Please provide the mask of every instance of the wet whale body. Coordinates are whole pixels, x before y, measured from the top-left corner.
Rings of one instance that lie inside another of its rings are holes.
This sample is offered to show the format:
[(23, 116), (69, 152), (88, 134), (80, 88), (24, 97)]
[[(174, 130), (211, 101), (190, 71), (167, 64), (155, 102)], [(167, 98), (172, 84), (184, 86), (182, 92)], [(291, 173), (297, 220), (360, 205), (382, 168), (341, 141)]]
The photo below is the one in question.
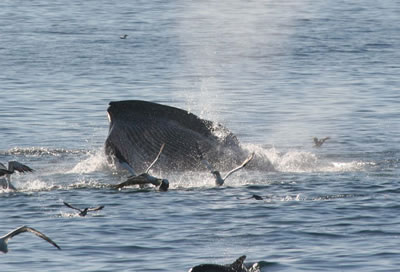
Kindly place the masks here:
[[(243, 149), (235, 135), (222, 125), (214, 122), (202, 119), (188, 111), (169, 106), (146, 101), (134, 100), (126, 101), (109, 102), (108, 114), (110, 123), (108, 136), (105, 143), (105, 152), (110, 160), (131, 166), (137, 172), (143, 172), (154, 158), (154, 154), (158, 152), (161, 145), (165, 143), (165, 148), (156, 168), (167, 171), (187, 171), (204, 170), (204, 166), (201, 162), (202, 157), (217, 168), (223, 170), (239, 165), (250, 153)], [(267, 158), (258, 157), (259, 161), (252, 165), (270, 170), (272, 167)]]
[(253, 267), (249, 269), (244, 265), (244, 261), (246, 258), (245, 254), (244, 256), (239, 257), (235, 262), (229, 265), (207, 264), (202, 264), (194, 267), (189, 270), (188, 272), (253, 272), (260, 271), (256, 263)]

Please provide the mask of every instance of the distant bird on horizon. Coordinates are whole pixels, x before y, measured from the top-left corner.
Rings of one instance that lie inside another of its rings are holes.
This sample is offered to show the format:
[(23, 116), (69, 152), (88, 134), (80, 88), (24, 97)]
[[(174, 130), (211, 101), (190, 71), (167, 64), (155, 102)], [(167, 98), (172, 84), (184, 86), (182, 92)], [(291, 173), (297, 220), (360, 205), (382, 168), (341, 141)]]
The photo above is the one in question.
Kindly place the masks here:
[(11, 183), (11, 175), (17, 171), (22, 173), (27, 172), (33, 172), (34, 170), (26, 165), (23, 164), (16, 161), (11, 161), (9, 162), (8, 163), (8, 168), (2, 163), (0, 163), (0, 177), (6, 176), (4, 177), (6, 178), (0, 178), (0, 185), (3, 189), (7, 189), (16, 190), (16, 189)]
[(63, 202), (64, 205), (72, 209), (78, 210), (79, 212), (79, 216), (83, 216), (82, 217), (86, 216), (89, 211), (96, 211), (100, 210), (104, 208), (104, 206), (100, 206), (93, 208), (84, 208), (83, 210), (75, 207), (66, 202)]
[(8, 240), (21, 233), (26, 232), (31, 232), (38, 236), (39, 237), (45, 240), (60, 250), (62, 249), (53, 241), (45, 235), (37, 230), (33, 228), (31, 228), (27, 226), (22, 226), (18, 228), (1, 237), (0, 238), (0, 251), (4, 253), (8, 253)]
[(313, 138), (314, 143), (314, 147), (321, 147), (323, 143), (327, 140), (331, 138), (330, 137), (326, 137), (321, 139), (319, 139), (316, 137)]
[(127, 34), (123, 34), (125, 35), (120, 36), (120, 39), (125, 39), (129, 36)]

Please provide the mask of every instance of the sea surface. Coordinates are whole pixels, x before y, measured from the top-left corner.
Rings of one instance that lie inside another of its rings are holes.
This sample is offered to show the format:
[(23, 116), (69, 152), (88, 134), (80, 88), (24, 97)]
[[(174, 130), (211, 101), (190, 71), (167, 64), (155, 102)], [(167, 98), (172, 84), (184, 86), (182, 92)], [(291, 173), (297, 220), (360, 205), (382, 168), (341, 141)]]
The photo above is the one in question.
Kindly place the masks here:
[[(246, 264), (261, 262), (263, 271), (400, 271), (400, 1), (333, 1), (176, 1), (36, 0), (28, 1), (2, 0), (0, 4), (0, 163), (16, 160), (35, 169), (33, 173), (12, 175), (12, 181), (19, 191), (0, 190), (0, 236), (22, 225), (29, 225), (45, 233), (61, 247), (61, 252), (29, 232), (9, 240), (9, 253), (0, 255), (0, 271), (187, 271), (193, 266), (204, 263), (230, 264), (242, 255), (247, 255)], [(162, 192), (152, 189), (128, 188), (118, 191), (109, 187), (126, 179), (127, 175), (108, 163), (103, 149), (108, 130), (107, 108), (109, 102), (127, 99), (146, 100), (185, 109), (203, 118), (221, 123), (236, 134), (244, 148), (267, 156), (275, 167), (276, 172), (263, 172), (244, 169), (232, 175), (222, 187), (216, 187), (210, 172), (152, 173), (170, 179), (170, 191)], [(63, 206), (63, 200), (81, 208), (105, 205), (104, 209), (80, 218), (76, 211)], [(313, 137), (331, 137), (321, 148), (313, 147)], [(253, 194), (261, 196), (263, 200), (251, 198)]]

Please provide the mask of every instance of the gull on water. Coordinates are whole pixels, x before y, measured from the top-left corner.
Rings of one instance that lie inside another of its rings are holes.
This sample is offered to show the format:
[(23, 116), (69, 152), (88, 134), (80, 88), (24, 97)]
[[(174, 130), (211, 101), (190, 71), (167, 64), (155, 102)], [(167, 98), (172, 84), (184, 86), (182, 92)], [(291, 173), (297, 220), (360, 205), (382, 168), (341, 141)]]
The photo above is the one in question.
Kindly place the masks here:
[(18, 228), (1, 237), (0, 238), (0, 251), (4, 253), (8, 253), (8, 240), (21, 233), (26, 232), (31, 232), (38, 236), (39, 237), (45, 240), (60, 250), (61, 248), (53, 241), (45, 235), (37, 230), (33, 228), (26, 226), (22, 226)]
[(123, 34), (125, 35), (120, 36), (120, 39), (126, 39), (128, 35), (127, 34)]
[(324, 143), (326, 140), (330, 139), (330, 137), (326, 137), (321, 139), (319, 139), (316, 137), (313, 138), (314, 143), (314, 147), (321, 147)]
[(206, 159), (204, 159), (202, 154), (199, 148), (198, 147), (198, 152), (199, 152), (202, 163), (205, 165), (214, 176), (216, 184), (216, 185), (221, 186), (223, 185), (225, 181), (230, 175), (239, 170), (245, 167), (254, 157), (254, 152), (246, 159), (244, 160), (242, 164), (228, 172), (224, 177), (222, 177), (220, 172), (219, 171), (214, 169)]
[(166, 144), (162, 144), (159, 152), (156, 157), (146, 170), (145, 172), (139, 175), (136, 175), (134, 170), (129, 164), (125, 162), (121, 164), (124, 167), (132, 174), (126, 181), (114, 186), (115, 188), (120, 189), (126, 186), (130, 186), (135, 185), (143, 186), (147, 184), (152, 184), (157, 187), (159, 187), (160, 192), (161, 191), (167, 191), (169, 187), (169, 181), (166, 179), (162, 179), (152, 176), (148, 173), (149, 171), (159, 159), (163, 150)]
[(78, 210), (79, 212), (79, 216), (86, 216), (89, 211), (96, 211), (100, 210), (104, 208), (104, 206), (100, 206), (92, 208), (84, 208), (83, 210), (75, 207), (66, 202), (63, 202), (64, 205), (72, 209)]
[[(31, 172), (35, 171), (31, 168), (23, 164), (16, 161), (11, 161), (9, 162), (8, 163), (8, 168), (2, 163), (0, 163), (0, 187), (4, 188), (2, 189), (7, 189), (16, 190), (16, 189), (11, 183), (11, 175), (17, 171), (22, 173), (27, 172)], [(5, 178), (1, 178), (1, 177), (5, 176)]]

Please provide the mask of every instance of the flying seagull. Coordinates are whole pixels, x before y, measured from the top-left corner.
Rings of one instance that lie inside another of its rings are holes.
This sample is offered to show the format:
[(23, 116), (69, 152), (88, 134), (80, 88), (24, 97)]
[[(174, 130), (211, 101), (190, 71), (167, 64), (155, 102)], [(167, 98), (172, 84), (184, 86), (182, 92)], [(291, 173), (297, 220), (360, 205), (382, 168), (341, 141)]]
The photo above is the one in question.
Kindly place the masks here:
[(199, 147), (198, 149), (202, 163), (207, 167), (214, 176), (215, 177), (216, 185), (221, 186), (223, 185), (225, 181), (230, 175), (239, 170), (243, 168), (252, 160), (254, 156), (254, 152), (245, 160), (244, 160), (242, 164), (228, 172), (224, 177), (222, 177), (220, 172), (219, 171), (214, 169), (207, 160), (204, 159), (201, 153)]
[(327, 140), (331, 138), (330, 137), (326, 137), (321, 139), (319, 139), (316, 137), (313, 138), (314, 143), (314, 147), (321, 147), (323, 143)]
[(8, 163), (8, 168), (2, 163), (0, 163), (0, 177), (5, 176), (5, 178), (0, 179), (0, 186), (4, 188), (2, 189), (7, 189), (16, 190), (16, 189), (11, 183), (11, 174), (15, 173), (15, 171), (21, 172), (22, 173), (27, 172), (31, 172), (35, 171), (31, 168), (23, 164), (16, 161), (11, 161), (9, 162)]
[(157, 178), (148, 174), (149, 171), (159, 159), (163, 150), (166, 144), (162, 144), (159, 152), (156, 157), (153, 161), (148, 167), (145, 172), (139, 175), (136, 175), (132, 167), (128, 164), (126, 163), (122, 165), (127, 168), (133, 175), (129, 177), (126, 181), (119, 184), (115, 186), (115, 188), (120, 189), (126, 186), (138, 185), (143, 186), (146, 184), (152, 184), (155, 186), (159, 186), (159, 190), (162, 191), (167, 191), (169, 187), (169, 182), (167, 179), (163, 179)]
[(0, 238), (0, 251), (4, 253), (8, 253), (8, 240), (21, 233), (26, 232), (31, 232), (50, 243), (54, 246), (60, 250), (61, 249), (58, 245), (45, 235), (37, 230), (34, 229), (26, 226), (22, 226), (1, 237)]
[(65, 206), (66, 206), (72, 209), (78, 210), (80, 212), (79, 215), (80, 216), (86, 216), (89, 211), (96, 211), (100, 210), (104, 208), (104, 206), (100, 206), (93, 208), (84, 208), (83, 210), (75, 207), (66, 202), (63, 202)]

